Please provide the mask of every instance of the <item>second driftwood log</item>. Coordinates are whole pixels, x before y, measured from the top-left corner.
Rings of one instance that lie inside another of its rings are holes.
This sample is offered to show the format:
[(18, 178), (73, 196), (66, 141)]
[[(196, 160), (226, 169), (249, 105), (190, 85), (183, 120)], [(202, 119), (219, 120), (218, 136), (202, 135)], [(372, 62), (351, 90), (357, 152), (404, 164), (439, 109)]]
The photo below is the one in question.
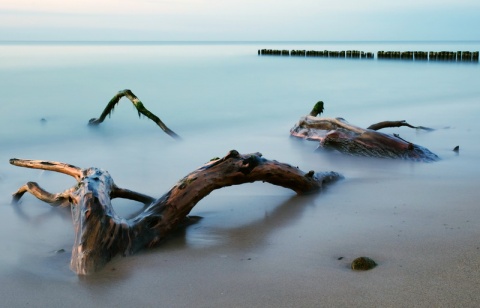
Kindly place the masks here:
[(318, 141), (320, 148), (336, 150), (342, 153), (350, 155), (383, 158), (397, 158), (416, 161), (431, 162), (439, 160), (438, 156), (426, 148), (412, 143), (401, 138), (395, 134), (391, 135), (376, 131), (379, 129), (389, 127), (396, 127), (405, 126), (418, 129), (431, 130), (425, 127), (416, 127), (411, 125), (404, 121), (386, 121), (375, 124), (366, 129), (353, 125), (341, 118), (325, 118), (317, 117), (311, 113), (310, 115), (304, 116), (298, 121), (290, 131), (291, 136), (309, 140)]
[[(188, 217), (191, 210), (199, 201), (214, 190), (228, 186), (259, 181), (265, 182), (291, 189), (298, 194), (302, 194), (321, 190), (327, 184), (343, 177), (335, 172), (316, 173), (312, 171), (306, 173), (293, 166), (264, 158), (260, 153), (241, 154), (232, 149), (225, 157), (214, 159), (189, 174), (176, 183), (168, 192), (158, 199), (126, 189), (117, 186), (107, 171), (97, 168), (84, 169), (68, 164), (48, 161), (11, 159), (10, 163), (16, 166), (60, 172), (74, 177), (78, 184), (60, 193), (52, 194), (42, 189), (37, 183), (29, 182), (12, 195), (15, 203), (27, 192), (54, 206), (71, 206), (75, 237), (70, 266), (73, 271), (80, 275), (90, 274), (101, 269), (115, 256), (132, 254), (144, 248), (155, 246)], [(115, 213), (111, 201), (115, 198), (126, 198), (145, 204), (143, 211), (131, 219), (122, 218)]]

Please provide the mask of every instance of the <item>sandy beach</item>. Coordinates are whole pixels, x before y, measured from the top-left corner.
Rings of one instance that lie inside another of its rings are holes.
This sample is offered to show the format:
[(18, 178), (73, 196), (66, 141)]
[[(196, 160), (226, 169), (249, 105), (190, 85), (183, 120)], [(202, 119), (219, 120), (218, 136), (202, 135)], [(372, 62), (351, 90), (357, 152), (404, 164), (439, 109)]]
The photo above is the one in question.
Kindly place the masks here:
[[(79, 306), (210, 307), (374, 307), (474, 307), (479, 299), (477, 291), (479, 285), (480, 245), (478, 238), (478, 192), (476, 188), (478, 170), (472, 170), (472, 174), (455, 174), (455, 161), (448, 171), (441, 167), (427, 178), (407, 175), (414, 169), (435, 168), (431, 164), (416, 166), (394, 162), (389, 167), (404, 169), (405, 179), (392, 179), (387, 173), (365, 180), (352, 174), (342, 181), (334, 184), (318, 195), (298, 196), (283, 189), (258, 183), (224, 189), (213, 194), (200, 203), (192, 213), (204, 217), (200, 222), (175, 235), (158, 248), (124, 258), (117, 258), (100, 273), (86, 277), (78, 277), (68, 270), (72, 232), (67, 210), (60, 214), (38, 202), (20, 204), (22, 211), (36, 222), (26, 228), (25, 222), (1, 226), (2, 242), (7, 243), (2, 259), (2, 300), (10, 307)], [(355, 272), (350, 269), (351, 260), (360, 256), (370, 256), (379, 264), (369, 272)], [(368, 159), (349, 158), (351, 163), (374, 168), (375, 162)], [(27, 238), (30, 246), (19, 255), (16, 246)], [(119, 205), (119, 211), (128, 214), (126, 206)], [(59, 249), (65, 249), (65, 253), (55, 253)]]

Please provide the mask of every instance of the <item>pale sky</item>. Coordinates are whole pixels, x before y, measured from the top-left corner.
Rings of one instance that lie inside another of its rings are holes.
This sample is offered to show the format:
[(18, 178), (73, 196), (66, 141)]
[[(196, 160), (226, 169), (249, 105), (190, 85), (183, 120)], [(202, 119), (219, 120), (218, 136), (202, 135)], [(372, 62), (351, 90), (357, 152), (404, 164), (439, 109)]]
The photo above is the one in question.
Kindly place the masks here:
[(294, 0), (98, 0), (0, 0), (0, 41), (21, 40), (46, 40), (93, 41), (97, 40), (186, 41), (312, 41), (419, 40), (480, 40), (480, 0), (474, 0)]

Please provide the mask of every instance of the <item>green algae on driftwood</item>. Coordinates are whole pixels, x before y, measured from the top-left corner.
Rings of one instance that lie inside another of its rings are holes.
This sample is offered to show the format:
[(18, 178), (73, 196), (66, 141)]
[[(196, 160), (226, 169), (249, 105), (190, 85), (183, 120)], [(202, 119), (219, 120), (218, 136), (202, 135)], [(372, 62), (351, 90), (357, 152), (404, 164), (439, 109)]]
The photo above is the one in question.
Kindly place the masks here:
[(163, 123), (158, 117), (147, 109), (143, 104), (135, 95), (130, 89), (126, 89), (121, 91), (120, 91), (111, 99), (102, 113), (99, 118), (93, 118), (89, 120), (89, 125), (97, 125), (103, 122), (107, 116), (111, 115), (115, 107), (119, 102), (122, 97), (128, 98), (133, 104), (137, 110), (139, 117), (142, 114), (154, 122), (166, 133), (173, 138), (180, 139), (180, 137)]

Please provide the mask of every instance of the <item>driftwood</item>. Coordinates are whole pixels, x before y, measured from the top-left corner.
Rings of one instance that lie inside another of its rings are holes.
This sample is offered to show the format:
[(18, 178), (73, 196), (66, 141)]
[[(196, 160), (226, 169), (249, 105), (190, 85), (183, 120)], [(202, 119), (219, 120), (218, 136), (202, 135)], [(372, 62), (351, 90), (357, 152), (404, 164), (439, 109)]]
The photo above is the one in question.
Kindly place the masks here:
[(400, 127), (405, 126), (411, 128), (424, 130), (428, 131), (432, 131), (434, 129), (422, 126), (414, 126), (408, 123), (404, 120), (399, 120), (401, 121), (385, 121), (377, 123), (371, 125), (366, 129), (374, 130), (378, 130), (384, 128)]
[[(192, 208), (203, 198), (216, 189), (233, 185), (261, 181), (288, 188), (300, 194), (318, 191), (326, 184), (342, 177), (334, 172), (316, 173), (312, 171), (306, 173), (293, 166), (264, 158), (260, 153), (242, 155), (233, 149), (223, 158), (215, 158), (183, 178), (161, 197), (157, 199), (130, 190), (119, 188), (106, 170), (95, 168), (82, 169), (72, 165), (56, 162), (33, 160), (11, 159), (10, 163), (16, 166), (54, 171), (70, 175), (78, 181), (77, 185), (60, 193), (52, 194), (42, 189), (35, 182), (28, 182), (13, 194), (13, 203), (18, 202), (25, 192), (29, 192), (41, 200), (55, 206), (71, 206), (75, 237), (70, 266), (73, 271), (80, 275), (90, 274), (101, 269), (110, 260), (117, 255), (128, 255), (144, 248), (155, 246), (180, 224), (184, 222)], [(113, 209), (111, 202), (112, 198), (124, 198), (142, 202), (145, 206), (142, 212), (130, 219), (119, 217)]]
[(375, 124), (366, 129), (350, 124), (342, 118), (322, 118), (310, 115), (301, 118), (290, 131), (291, 136), (309, 140), (318, 141), (320, 148), (333, 149), (345, 154), (360, 156), (387, 158), (398, 158), (416, 161), (431, 162), (439, 160), (438, 156), (425, 148), (407, 141), (401, 138), (396, 134), (391, 135), (376, 131), (380, 128), (405, 126), (418, 129), (429, 130), (433, 130), (425, 127), (416, 127), (409, 124), (405, 121), (386, 121)]
[(121, 98), (124, 97), (128, 98), (133, 104), (137, 110), (139, 117), (142, 114), (154, 122), (166, 133), (170, 136), (176, 139), (181, 139), (178, 135), (170, 129), (154, 114), (144, 107), (143, 103), (135, 96), (131, 90), (125, 89), (126, 90), (119, 91), (110, 101), (102, 113), (99, 118), (93, 118), (89, 120), (89, 125), (97, 125), (103, 122), (107, 116), (110, 116), (113, 112), (114, 108)]

